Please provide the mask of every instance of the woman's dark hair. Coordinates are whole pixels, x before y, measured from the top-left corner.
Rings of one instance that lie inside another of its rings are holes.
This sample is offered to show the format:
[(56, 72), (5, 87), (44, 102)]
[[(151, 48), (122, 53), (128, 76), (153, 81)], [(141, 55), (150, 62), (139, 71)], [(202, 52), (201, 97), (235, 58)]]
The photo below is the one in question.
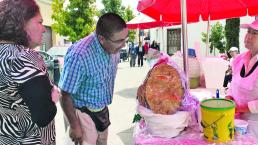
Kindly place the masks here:
[(0, 40), (10, 41), (15, 43), (16, 44), (27, 46), (29, 45), (29, 39), (30, 39), (26, 32), (24, 28), (26, 24), (28, 21), (39, 13), (39, 8), (35, 1), (33, 0), (4, 0), (0, 1)]
[(113, 34), (114, 33), (122, 30), (127, 27), (127, 26), (124, 20), (118, 15), (114, 13), (107, 13), (103, 15), (99, 18), (99, 19), (97, 23), (96, 32), (97, 35), (101, 35), (107, 38), (111, 37)]

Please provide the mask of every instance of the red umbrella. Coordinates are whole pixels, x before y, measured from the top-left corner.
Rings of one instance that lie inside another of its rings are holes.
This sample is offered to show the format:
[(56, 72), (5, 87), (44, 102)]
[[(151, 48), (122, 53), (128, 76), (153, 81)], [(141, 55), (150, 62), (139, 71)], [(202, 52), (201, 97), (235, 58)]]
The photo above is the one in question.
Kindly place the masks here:
[[(187, 18), (187, 22), (199, 22), (200, 15), (203, 20), (207, 21), (209, 16), (211, 20), (217, 20), (221, 19), (239, 17), (248, 15), (253, 16), (258, 14), (258, 0), (186, 0)], [(161, 20), (161, 16), (163, 22), (172, 22), (181, 23), (181, 4), (180, 0), (140, 0), (137, 9), (141, 12), (157, 20)]]
[(239, 17), (248, 15), (253, 16), (258, 14), (258, 0), (139, 0), (137, 10), (155, 19), (156, 20), (160, 20), (164, 22), (171, 22), (180, 23), (180, 21), (182, 25), (183, 39), (183, 43), (184, 65), (184, 70), (186, 74), (187, 80), (187, 86), (189, 86), (188, 75), (188, 60), (187, 56), (188, 52), (187, 45), (187, 30), (186, 23), (193, 22), (198, 22), (200, 17), (204, 20), (215, 20), (229, 18)]
[(142, 14), (137, 16), (131, 20), (127, 22), (127, 25), (128, 29), (147, 29), (157, 27), (171, 26), (173, 24), (162, 22), (163, 21), (158, 21), (146, 15)]
[[(158, 27), (162, 27), (162, 34), (163, 32), (163, 27), (170, 26), (174, 25), (172, 23), (168, 23), (157, 20), (154, 19), (146, 15), (141, 13), (141, 14), (137, 16), (131, 20), (127, 22), (127, 25), (128, 29), (148, 29)], [(162, 38), (162, 42), (164, 42), (163, 36)], [(139, 38), (140, 40), (140, 37)]]

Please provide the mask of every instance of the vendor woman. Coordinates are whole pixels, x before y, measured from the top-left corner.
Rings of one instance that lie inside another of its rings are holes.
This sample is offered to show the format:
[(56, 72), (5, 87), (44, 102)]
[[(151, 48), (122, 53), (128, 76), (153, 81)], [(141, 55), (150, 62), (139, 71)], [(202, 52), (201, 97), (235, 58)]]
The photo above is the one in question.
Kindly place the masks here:
[(240, 119), (247, 120), (249, 125), (248, 128), (248, 133), (249, 133), (255, 136), (258, 142), (258, 65), (258, 19), (253, 22), (254, 23), (248, 24), (242, 24), (240, 28), (246, 28), (247, 30), (244, 41), (245, 47), (249, 50), (241, 54), (236, 57), (233, 62), (232, 67), (233, 75), (229, 90), (228, 90), (226, 98), (235, 100), (236, 106), (236, 114), (238, 114)]

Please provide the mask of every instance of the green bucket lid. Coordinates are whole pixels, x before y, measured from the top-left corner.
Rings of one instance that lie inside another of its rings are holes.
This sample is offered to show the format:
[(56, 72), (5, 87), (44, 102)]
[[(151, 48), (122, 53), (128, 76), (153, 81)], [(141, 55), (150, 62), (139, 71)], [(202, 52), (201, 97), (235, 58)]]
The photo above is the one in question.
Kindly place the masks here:
[(207, 99), (202, 101), (200, 106), (202, 107), (200, 108), (204, 108), (210, 110), (228, 110), (234, 108), (235, 108), (235, 103), (231, 100), (219, 98), (220, 99)]

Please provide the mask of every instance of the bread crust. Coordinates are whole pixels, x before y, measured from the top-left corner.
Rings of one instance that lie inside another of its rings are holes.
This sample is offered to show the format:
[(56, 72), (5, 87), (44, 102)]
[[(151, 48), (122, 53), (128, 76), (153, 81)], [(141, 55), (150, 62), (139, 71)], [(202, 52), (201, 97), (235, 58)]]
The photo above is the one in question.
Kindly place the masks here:
[(160, 114), (171, 114), (175, 113), (180, 106), (182, 100), (184, 95), (184, 89), (181, 82), (180, 76), (177, 70), (171, 66), (167, 64), (163, 63), (156, 66), (151, 70), (150, 71), (143, 85), (139, 87), (137, 95), (140, 103), (141, 104), (146, 107), (150, 109), (155, 113)]

